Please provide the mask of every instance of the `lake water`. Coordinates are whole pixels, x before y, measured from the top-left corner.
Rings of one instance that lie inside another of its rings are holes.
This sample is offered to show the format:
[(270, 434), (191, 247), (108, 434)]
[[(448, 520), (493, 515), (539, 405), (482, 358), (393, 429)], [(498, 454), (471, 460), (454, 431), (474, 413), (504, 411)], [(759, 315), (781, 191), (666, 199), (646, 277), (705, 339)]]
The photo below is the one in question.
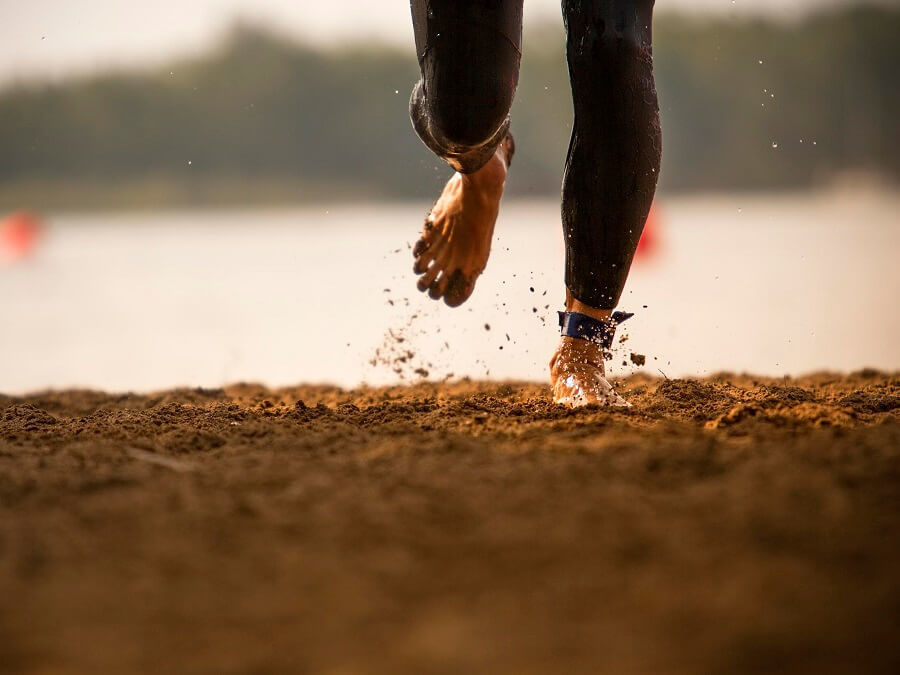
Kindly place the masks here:
[[(11, 393), (72, 386), (141, 391), (178, 386), (215, 386), (241, 380), (277, 385), (301, 382), (331, 382), (346, 386), (392, 382), (421, 368), (433, 379), (461, 376), (544, 380), (557, 335), (555, 311), (563, 306), (563, 249), (556, 201), (505, 202), (489, 264), (470, 301), (456, 310), (433, 302), (416, 292), (410, 250), (428, 203), (380, 204), (269, 210), (57, 215), (49, 217), (45, 237), (32, 259), (0, 267), (0, 391)], [(639, 369), (620, 365), (632, 351), (648, 356), (644, 371), (674, 377), (729, 370), (781, 376), (824, 369), (845, 371), (868, 367), (900, 369), (900, 196), (896, 193), (830, 193), (826, 194), (693, 196), (667, 199), (660, 205), (657, 255), (636, 262), (620, 306), (637, 314), (626, 324), (629, 337), (614, 360), (613, 375)], [(380, 346), (390, 364), (370, 363)], [(405, 339), (401, 344), (386, 338), (391, 330)]]

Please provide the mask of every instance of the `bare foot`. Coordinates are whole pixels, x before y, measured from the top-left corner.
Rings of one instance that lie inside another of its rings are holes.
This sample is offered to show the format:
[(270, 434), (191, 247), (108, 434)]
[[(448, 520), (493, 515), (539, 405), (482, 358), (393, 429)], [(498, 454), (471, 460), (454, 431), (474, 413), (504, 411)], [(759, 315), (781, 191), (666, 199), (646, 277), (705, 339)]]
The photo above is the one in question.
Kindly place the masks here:
[(606, 379), (602, 347), (594, 342), (562, 335), (559, 345), (550, 362), (552, 394), (555, 403), (576, 407), (592, 404), (607, 406), (630, 407), (630, 404), (618, 395)]
[(491, 243), (508, 168), (514, 149), (513, 137), (508, 134), (489, 161), (479, 170), (470, 174), (456, 173), (449, 181), (426, 219), (422, 235), (412, 251), (415, 257), (414, 272), (421, 275), (416, 286), (434, 299), (442, 298), (448, 306), (455, 307), (461, 304), (471, 295), (477, 278), (485, 268), (489, 256)]

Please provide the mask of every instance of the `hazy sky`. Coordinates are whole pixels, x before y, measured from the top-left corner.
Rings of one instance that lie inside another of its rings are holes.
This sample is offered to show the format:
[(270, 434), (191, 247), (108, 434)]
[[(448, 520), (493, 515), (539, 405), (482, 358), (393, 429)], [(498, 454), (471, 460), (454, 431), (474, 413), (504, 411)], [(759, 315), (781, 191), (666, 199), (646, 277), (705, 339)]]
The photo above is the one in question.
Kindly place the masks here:
[[(0, 82), (37, 74), (45, 77), (120, 65), (161, 61), (173, 56), (202, 49), (218, 38), (235, 17), (245, 17), (271, 23), (288, 33), (319, 42), (348, 38), (370, 37), (401, 43), (412, 42), (408, 0), (144, 0), (0, 0)], [(710, 10), (728, 14), (755, 12), (796, 13), (813, 8), (839, 4), (840, 0), (657, 0), (657, 9)], [(526, 18), (549, 17), (560, 18), (559, 0), (526, 0)]]

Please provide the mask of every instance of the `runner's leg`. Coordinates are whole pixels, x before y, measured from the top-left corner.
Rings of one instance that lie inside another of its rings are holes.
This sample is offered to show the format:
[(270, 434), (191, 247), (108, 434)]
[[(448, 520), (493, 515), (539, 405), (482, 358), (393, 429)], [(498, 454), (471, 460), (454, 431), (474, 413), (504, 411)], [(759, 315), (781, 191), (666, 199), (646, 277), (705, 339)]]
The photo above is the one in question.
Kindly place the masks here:
[(424, 143), (458, 171), (452, 176), (426, 219), (422, 235), (413, 250), (419, 290), (456, 307), (471, 295), (476, 280), (486, 265), (513, 146), (508, 117), (517, 84), (521, 41), (522, 0), (411, 0), (418, 58), (423, 76), (412, 93), (410, 108), (412, 123)]
[(574, 299), (592, 308), (611, 310), (618, 302), (653, 199), (659, 172), (661, 152), (661, 134), (652, 66), (651, 25), (654, 0), (562, 0), (567, 36), (567, 54), (574, 106), (574, 125), (567, 158), (563, 190), (562, 214), (566, 251), (566, 285)]
[[(661, 142), (657, 100), (652, 69), (651, 23), (654, 0), (562, 0), (567, 36), (567, 52), (575, 114), (563, 185), (562, 217), (566, 252), (566, 311), (580, 313), (598, 321), (609, 321), (612, 308), (618, 303), (653, 199), (660, 166)], [(606, 380), (603, 347), (595, 340), (563, 335), (550, 364), (553, 400), (575, 407), (586, 404), (627, 405)]]

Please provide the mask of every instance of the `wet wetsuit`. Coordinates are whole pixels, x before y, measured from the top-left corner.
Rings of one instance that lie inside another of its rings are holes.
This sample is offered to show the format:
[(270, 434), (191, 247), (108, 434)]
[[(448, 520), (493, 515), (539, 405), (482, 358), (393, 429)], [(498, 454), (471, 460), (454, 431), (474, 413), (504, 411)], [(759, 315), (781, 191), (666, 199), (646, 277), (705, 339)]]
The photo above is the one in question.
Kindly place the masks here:
[[(652, 70), (651, 25), (654, 0), (562, 0), (575, 117), (563, 180), (562, 215), (566, 249), (566, 285), (576, 299), (594, 308), (611, 309), (618, 303), (654, 194), (660, 165), (661, 141), (657, 100)], [(423, 142), (458, 171), (472, 173), (485, 164), (509, 130), (509, 112), (517, 85), (522, 43), (522, 0), (411, 0), (416, 47), (422, 76), (413, 91), (409, 106), (413, 125)]]

